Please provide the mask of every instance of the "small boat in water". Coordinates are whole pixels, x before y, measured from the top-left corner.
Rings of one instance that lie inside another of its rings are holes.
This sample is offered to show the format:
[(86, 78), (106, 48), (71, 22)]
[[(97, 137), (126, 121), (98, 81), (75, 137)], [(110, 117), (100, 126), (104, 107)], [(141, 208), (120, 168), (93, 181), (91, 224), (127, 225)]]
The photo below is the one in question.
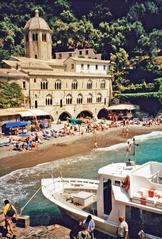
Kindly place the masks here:
[[(69, 215), (76, 220), (84, 220), (91, 212), (96, 225), (96, 229), (113, 237), (116, 237), (116, 233), (118, 225), (118, 219), (119, 215), (124, 216), (129, 226), (129, 236), (131, 239), (142, 238), (155, 239), (162, 238), (162, 163), (150, 161), (142, 165), (136, 165), (134, 161), (129, 160), (124, 163), (113, 163), (103, 167), (98, 170), (99, 180), (82, 179), (74, 178), (49, 178), (41, 180), (41, 185), (42, 191), (45, 197), (65, 211)], [(134, 154), (135, 152), (135, 141), (134, 143)]]

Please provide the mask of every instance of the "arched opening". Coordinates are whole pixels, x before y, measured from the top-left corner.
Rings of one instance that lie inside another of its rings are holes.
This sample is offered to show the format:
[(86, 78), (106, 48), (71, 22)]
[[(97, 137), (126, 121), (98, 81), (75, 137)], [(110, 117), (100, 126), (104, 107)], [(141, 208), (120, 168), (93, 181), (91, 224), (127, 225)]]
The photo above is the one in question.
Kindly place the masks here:
[(82, 104), (83, 102), (83, 95), (81, 94), (79, 94), (77, 98), (77, 104)]
[(70, 94), (69, 93), (66, 97), (66, 104), (72, 104), (72, 95)]
[(87, 83), (87, 89), (92, 89), (92, 80), (89, 79)]
[(98, 93), (96, 99), (96, 103), (101, 103), (102, 101), (102, 94), (100, 93)]
[(52, 95), (48, 94), (46, 97), (45, 102), (46, 105), (52, 105)]
[(92, 94), (89, 94), (87, 98), (87, 103), (92, 103), (93, 96), (92, 95)]
[(101, 109), (98, 113), (97, 117), (99, 118), (97, 119), (102, 119), (105, 118), (103, 119), (108, 119), (108, 110), (106, 109)]
[(61, 81), (60, 80), (56, 80), (55, 85), (55, 89), (57, 90), (61, 90)]
[(78, 88), (78, 84), (77, 80), (73, 80), (72, 84), (71, 88), (72, 86), (72, 89), (77, 89)]
[(68, 120), (67, 119), (67, 118), (71, 118), (71, 116), (68, 112), (64, 112), (60, 114), (59, 119), (59, 120), (64, 121)]
[(92, 112), (86, 111), (87, 110), (80, 112), (77, 116), (77, 118), (84, 118), (88, 117), (92, 118), (93, 116)]
[(41, 84), (41, 89), (48, 89), (48, 82), (46, 81), (42, 81)]
[(101, 83), (100, 87), (101, 89), (105, 89), (106, 84), (105, 80), (102, 80)]

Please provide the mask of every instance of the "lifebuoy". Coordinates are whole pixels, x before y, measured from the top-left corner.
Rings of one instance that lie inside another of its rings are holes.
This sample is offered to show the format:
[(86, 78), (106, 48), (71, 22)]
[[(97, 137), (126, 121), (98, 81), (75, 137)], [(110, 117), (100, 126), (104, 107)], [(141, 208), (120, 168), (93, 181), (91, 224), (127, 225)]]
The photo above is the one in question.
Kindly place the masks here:
[(131, 176), (127, 175), (124, 181), (123, 185), (125, 189), (125, 190), (127, 193), (130, 187), (130, 177)]

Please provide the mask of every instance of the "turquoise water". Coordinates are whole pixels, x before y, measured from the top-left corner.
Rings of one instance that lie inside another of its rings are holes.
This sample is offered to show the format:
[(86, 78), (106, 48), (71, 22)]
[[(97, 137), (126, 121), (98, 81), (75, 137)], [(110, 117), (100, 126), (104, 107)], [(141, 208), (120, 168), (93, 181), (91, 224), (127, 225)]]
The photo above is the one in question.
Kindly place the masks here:
[[(18, 170), (11, 173), (0, 178), (1, 181), (0, 186), (0, 209), (2, 206), (3, 200), (7, 198), (17, 205), (18, 211), (22, 207), (40, 186), (40, 182), (41, 178), (45, 178), (53, 176), (55, 177), (59, 176), (68, 177), (78, 177), (87, 178), (98, 179), (97, 173), (99, 168), (113, 162), (121, 162), (125, 161), (126, 157), (126, 149), (127, 142), (113, 146), (92, 151), (88, 154), (82, 155), (77, 155), (77, 156), (48, 163), (43, 164), (30, 168)], [(64, 215), (62, 211), (46, 199), (44, 197), (41, 193), (41, 190), (30, 203), (24, 210), (24, 214), (31, 214), (31, 223), (34, 225), (48, 225), (53, 223), (57, 223), (62, 224), (66, 226), (72, 223), (71, 222), (70, 219)], [(148, 161), (157, 161), (162, 162), (162, 132), (153, 132), (153, 133), (141, 136), (135, 137), (136, 141), (139, 145), (136, 149), (136, 160), (137, 164), (141, 164)]]

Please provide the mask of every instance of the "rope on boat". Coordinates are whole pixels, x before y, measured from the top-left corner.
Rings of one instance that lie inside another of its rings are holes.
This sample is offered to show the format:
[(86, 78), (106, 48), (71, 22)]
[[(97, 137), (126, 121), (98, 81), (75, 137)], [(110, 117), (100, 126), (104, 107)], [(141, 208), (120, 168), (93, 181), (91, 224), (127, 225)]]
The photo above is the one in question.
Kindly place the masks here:
[(32, 196), (20, 210), (20, 216), (21, 216), (24, 209), (35, 196), (39, 191), (41, 188), (40, 186), (37, 190)]

